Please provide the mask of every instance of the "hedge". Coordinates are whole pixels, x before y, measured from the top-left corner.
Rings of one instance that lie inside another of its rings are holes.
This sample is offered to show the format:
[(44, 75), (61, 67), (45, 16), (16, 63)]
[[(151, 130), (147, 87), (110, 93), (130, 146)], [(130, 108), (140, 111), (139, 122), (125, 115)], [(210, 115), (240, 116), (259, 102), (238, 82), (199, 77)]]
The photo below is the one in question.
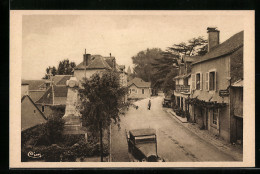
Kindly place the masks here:
[[(41, 160), (43, 160), (47, 162), (57, 162), (62, 161), (75, 162), (77, 157), (78, 158), (83, 158), (88, 157), (99, 156), (100, 154), (100, 147), (98, 143), (84, 142), (80, 141), (80, 142), (75, 144), (71, 146), (62, 146), (55, 144), (51, 145), (51, 146), (31, 147), (23, 147), (22, 150), (22, 162), (28, 161), (32, 159), (28, 156), (28, 152), (31, 151), (35, 153), (36, 154), (41, 154), (42, 156)], [(105, 144), (103, 148), (103, 152), (104, 156), (108, 155), (108, 145)]]

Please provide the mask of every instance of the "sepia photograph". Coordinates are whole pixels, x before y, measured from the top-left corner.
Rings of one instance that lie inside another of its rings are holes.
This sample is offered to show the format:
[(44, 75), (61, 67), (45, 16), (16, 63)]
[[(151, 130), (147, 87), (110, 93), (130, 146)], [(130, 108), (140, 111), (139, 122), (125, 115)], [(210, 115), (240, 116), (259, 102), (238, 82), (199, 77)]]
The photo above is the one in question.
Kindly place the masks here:
[(14, 11), (10, 12), (10, 92), (11, 107), (16, 109), (10, 112), (10, 162), (13, 167), (91, 167), (100, 166), (113, 167), (117, 166), (126, 167), (185, 167), (254, 166), (254, 51), (254, 11), (57, 11)]

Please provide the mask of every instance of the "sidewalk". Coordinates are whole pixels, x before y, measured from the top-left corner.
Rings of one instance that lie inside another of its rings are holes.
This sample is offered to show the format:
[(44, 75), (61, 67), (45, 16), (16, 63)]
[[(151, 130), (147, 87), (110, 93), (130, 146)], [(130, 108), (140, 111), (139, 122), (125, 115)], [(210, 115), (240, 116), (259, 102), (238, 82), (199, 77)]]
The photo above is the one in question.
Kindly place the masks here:
[(206, 130), (200, 130), (200, 129), (197, 124), (193, 123), (185, 122), (185, 119), (176, 115), (172, 109), (167, 109), (167, 112), (173, 116), (173, 118), (181, 124), (199, 137), (205, 141), (206, 141), (214, 146), (221, 151), (231, 156), (236, 160), (238, 161), (242, 161), (243, 159), (243, 147), (240, 145), (232, 145), (231, 143), (227, 142), (220, 137), (218, 137), (214, 135), (210, 132)]

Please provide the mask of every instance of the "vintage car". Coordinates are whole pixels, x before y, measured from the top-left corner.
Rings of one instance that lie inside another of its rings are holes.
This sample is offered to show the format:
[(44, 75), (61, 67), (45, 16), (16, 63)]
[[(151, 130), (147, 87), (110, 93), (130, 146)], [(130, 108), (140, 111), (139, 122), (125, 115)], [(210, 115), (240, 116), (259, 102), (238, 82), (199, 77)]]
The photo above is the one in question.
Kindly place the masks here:
[(162, 106), (165, 107), (171, 108), (171, 99), (169, 98), (164, 98), (163, 103), (162, 101)]
[(150, 128), (146, 129), (136, 129), (130, 130), (128, 133), (126, 130), (127, 135), (128, 147), (129, 152), (137, 161), (144, 162), (164, 162), (164, 160), (157, 155), (157, 144), (156, 131), (153, 129)]

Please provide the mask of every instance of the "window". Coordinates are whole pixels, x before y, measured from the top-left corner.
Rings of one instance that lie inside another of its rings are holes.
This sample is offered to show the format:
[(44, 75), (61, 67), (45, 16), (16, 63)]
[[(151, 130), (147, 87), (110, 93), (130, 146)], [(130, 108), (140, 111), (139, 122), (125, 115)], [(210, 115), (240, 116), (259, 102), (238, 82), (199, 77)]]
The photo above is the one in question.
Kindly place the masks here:
[(217, 125), (218, 109), (213, 109), (213, 116), (212, 120), (214, 125)]
[(216, 90), (215, 86), (216, 87), (215, 83), (217, 81), (215, 80), (216, 76), (215, 77), (215, 72), (209, 72), (209, 90)]
[(44, 106), (42, 106), (42, 112), (44, 112)]
[(199, 90), (200, 90), (200, 81), (201, 81), (200, 77), (200, 73), (197, 73), (196, 76), (196, 89)]
[(185, 78), (184, 81), (184, 86), (188, 86), (188, 78)]
[(34, 110), (34, 113), (36, 113), (36, 110)]
[(129, 94), (131, 94), (131, 89), (129, 89)]
[(132, 89), (133, 94), (134, 93), (137, 93), (137, 89)]
[(142, 94), (144, 94), (144, 89), (142, 89)]

